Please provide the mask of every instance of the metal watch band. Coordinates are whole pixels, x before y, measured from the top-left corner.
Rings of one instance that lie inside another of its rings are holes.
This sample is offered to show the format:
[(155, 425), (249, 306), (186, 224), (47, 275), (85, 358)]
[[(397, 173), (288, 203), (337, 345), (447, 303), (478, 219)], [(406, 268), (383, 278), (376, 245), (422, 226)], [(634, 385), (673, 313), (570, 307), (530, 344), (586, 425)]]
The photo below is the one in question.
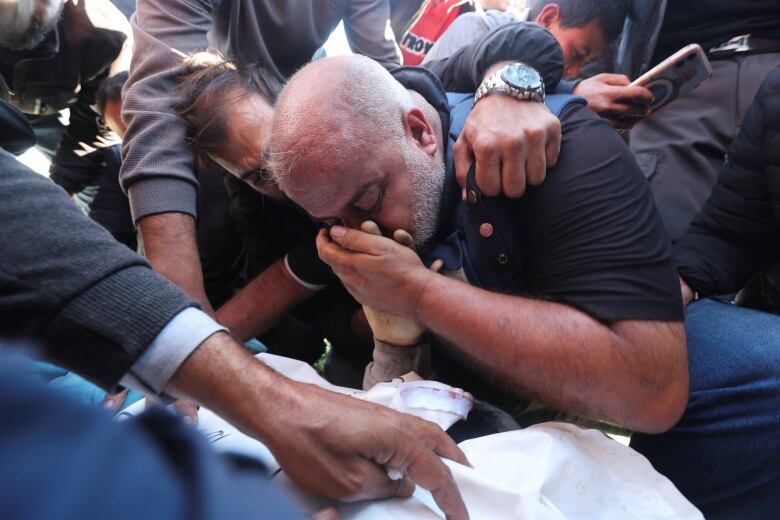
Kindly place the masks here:
[(541, 92), (532, 90), (522, 90), (510, 87), (500, 76), (503, 69), (494, 73), (480, 85), (475, 94), (474, 99), (474, 104), (484, 97), (490, 94), (499, 93), (509, 95), (520, 100), (529, 100), (537, 102), (544, 102), (544, 90), (542, 86)]

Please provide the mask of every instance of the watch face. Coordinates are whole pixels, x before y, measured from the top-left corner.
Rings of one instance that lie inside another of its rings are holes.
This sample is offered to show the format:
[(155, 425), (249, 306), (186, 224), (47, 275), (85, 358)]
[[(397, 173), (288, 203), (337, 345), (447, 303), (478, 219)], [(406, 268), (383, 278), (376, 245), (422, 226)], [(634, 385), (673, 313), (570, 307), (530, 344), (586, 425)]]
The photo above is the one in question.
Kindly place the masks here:
[(511, 86), (518, 89), (527, 90), (535, 90), (541, 88), (542, 82), (540, 75), (533, 69), (523, 64), (511, 64), (504, 68), (501, 74), (502, 79)]

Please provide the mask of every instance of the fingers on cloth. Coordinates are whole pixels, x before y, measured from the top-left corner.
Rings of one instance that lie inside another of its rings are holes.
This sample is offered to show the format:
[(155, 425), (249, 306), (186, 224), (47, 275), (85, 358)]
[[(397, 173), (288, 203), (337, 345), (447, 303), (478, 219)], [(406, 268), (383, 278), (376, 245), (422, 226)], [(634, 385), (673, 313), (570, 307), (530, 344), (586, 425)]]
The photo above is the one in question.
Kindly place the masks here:
[[(465, 519), (468, 515), (465, 505), (450, 470), (432, 450), (420, 449), (418, 454), (407, 467), (407, 473), (412, 480), (422, 487), (429, 490), (438, 505), (448, 518)], [(465, 461), (465, 457), (461, 452), (459, 458)], [(460, 452), (453, 441), (452, 445)]]

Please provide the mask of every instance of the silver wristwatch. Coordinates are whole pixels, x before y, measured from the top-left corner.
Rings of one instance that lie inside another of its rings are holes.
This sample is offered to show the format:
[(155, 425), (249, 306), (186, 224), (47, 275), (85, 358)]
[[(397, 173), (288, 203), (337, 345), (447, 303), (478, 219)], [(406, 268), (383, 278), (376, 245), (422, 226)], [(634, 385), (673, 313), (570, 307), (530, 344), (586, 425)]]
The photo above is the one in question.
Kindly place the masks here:
[(482, 98), (488, 95), (496, 93), (506, 94), (521, 100), (527, 100), (539, 102), (544, 102), (545, 96), (544, 82), (540, 74), (533, 68), (522, 63), (514, 63), (503, 67), (484, 81), (477, 90), (474, 99), (475, 104)]

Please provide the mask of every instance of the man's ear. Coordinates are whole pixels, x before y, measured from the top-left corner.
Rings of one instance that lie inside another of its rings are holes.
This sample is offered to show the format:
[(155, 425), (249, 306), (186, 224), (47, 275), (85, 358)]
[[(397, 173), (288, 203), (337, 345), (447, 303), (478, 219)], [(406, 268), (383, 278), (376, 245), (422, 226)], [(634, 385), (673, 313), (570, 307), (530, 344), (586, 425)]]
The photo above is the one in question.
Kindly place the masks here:
[(560, 24), (560, 6), (555, 3), (551, 3), (544, 6), (534, 21), (536, 23), (548, 29), (554, 23)]
[(404, 111), (403, 116), (404, 125), (407, 133), (418, 145), (422, 149), (429, 155), (432, 156), (436, 153), (438, 146), (435, 132), (431, 124), (429, 123), (422, 110), (416, 107), (412, 107)]

